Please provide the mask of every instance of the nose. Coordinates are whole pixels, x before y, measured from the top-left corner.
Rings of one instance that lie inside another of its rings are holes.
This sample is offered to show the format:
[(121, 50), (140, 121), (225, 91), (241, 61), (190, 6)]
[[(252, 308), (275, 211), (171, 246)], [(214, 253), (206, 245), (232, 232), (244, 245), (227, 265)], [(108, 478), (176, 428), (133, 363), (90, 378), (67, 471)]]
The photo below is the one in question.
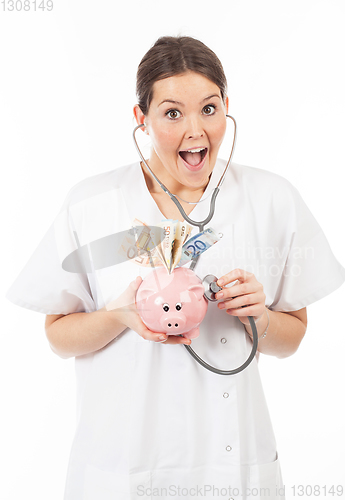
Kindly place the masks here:
[(185, 136), (188, 139), (195, 139), (201, 138), (204, 136), (204, 132), (203, 125), (201, 118), (196, 116), (192, 116), (187, 120), (187, 124)]
[(161, 324), (162, 326), (166, 332), (171, 334), (178, 333), (182, 333), (186, 325), (186, 320), (184, 317), (175, 315), (177, 316), (172, 317), (162, 318), (161, 320)]

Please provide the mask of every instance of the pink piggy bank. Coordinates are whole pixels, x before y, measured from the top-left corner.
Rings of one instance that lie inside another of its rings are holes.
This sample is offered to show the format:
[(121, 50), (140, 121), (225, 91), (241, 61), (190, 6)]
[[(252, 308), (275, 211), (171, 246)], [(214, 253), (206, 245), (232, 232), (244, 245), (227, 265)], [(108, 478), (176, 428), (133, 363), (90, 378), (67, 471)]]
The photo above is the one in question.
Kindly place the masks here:
[(186, 338), (192, 339), (198, 337), (199, 333), (199, 326), (203, 319), (207, 311), (208, 303), (204, 296), (204, 288), (200, 280), (192, 270), (182, 267), (176, 268), (170, 275), (166, 269), (162, 267), (158, 267), (153, 270), (143, 281), (137, 291), (136, 298), (136, 303), (137, 309), (142, 320), (149, 329), (154, 332), (163, 332), (169, 335), (177, 335), (182, 334)]

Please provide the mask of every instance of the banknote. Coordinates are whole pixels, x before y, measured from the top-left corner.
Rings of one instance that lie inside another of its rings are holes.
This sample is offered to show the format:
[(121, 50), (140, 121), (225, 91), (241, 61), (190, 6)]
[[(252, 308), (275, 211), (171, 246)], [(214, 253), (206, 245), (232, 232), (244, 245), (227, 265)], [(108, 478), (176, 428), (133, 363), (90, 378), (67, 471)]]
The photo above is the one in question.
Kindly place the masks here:
[(132, 228), (126, 235), (121, 244), (120, 252), (129, 259), (133, 259), (136, 264), (145, 267), (159, 267), (164, 266), (170, 274), (177, 266), (182, 266), (205, 251), (218, 241), (219, 238), (213, 229), (209, 228), (204, 231), (199, 233), (191, 238), (192, 226), (187, 223), (169, 219), (164, 220), (154, 226), (149, 226), (138, 219), (135, 219), (132, 224)]
[[(163, 229), (155, 226), (148, 226), (138, 219), (134, 219), (131, 229), (126, 232), (117, 253), (125, 259), (132, 260), (139, 265), (145, 266), (156, 267), (163, 265), (161, 256), (159, 252), (159, 245), (164, 238)], [(153, 232), (155, 236), (155, 240), (152, 239)]]
[[(169, 273), (173, 270), (173, 266), (175, 242), (175, 236), (180, 224), (178, 221), (170, 220), (164, 220), (154, 226), (149, 226), (138, 219), (134, 219), (131, 228), (127, 233), (120, 246), (119, 252), (124, 258), (131, 259), (138, 265), (146, 267), (156, 267), (165, 266)], [(185, 240), (181, 241), (183, 245)]]
[(177, 221), (174, 243), (173, 252), (173, 256), (171, 268), (171, 273), (175, 267), (179, 264), (182, 253), (182, 249), (183, 245), (189, 237), (192, 231), (192, 226), (184, 222)]
[(153, 234), (153, 239), (156, 244), (156, 248), (158, 253), (161, 257), (163, 264), (169, 273), (171, 273), (179, 262), (183, 245), (191, 233), (192, 228), (189, 224), (175, 220), (165, 220), (156, 225), (164, 230), (164, 238), (161, 243), (157, 242)]
[(196, 257), (204, 252), (218, 241), (220, 238), (211, 227), (195, 235), (191, 238), (183, 245), (182, 250), (182, 254), (180, 260), (179, 265), (182, 266), (195, 257)]
[[(151, 255), (155, 258), (159, 260), (161, 264), (159, 265), (163, 265), (164, 258), (163, 249), (161, 245), (161, 243), (165, 237), (164, 233), (164, 229), (160, 226), (159, 227), (158, 225), (153, 228), (151, 228), (150, 235), (153, 248), (154, 246), (154, 251), (151, 251)], [(148, 260), (146, 259), (145, 263), (141, 264), (146, 267), (147, 265)]]
[(172, 220), (166, 220), (161, 222), (158, 226), (162, 225), (164, 230), (164, 240), (162, 241), (163, 249), (163, 262), (169, 273), (171, 272), (172, 255), (174, 246), (175, 235), (176, 231), (176, 221)]

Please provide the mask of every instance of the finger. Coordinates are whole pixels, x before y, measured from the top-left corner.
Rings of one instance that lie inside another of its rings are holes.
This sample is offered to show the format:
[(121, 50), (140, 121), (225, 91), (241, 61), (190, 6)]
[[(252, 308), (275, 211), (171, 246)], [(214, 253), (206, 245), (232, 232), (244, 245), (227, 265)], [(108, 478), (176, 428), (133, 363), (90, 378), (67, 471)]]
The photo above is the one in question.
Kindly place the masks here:
[(234, 269), (217, 280), (217, 285), (219, 286), (223, 286), (237, 280), (241, 281), (245, 281), (249, 279), (253, 276), (253, 274), (248, 272), (241, 269)]
[(180, 344), (189, 345), (191, 344), (191, 340), (184, 337), (179, 336), (175, 335), (170, 335), (169, 334), (168, 339), (165, 343), (164, 341), (165, 344), (175, 345)]
[(240, 284), (237, 284), (227, 288), (223, 288), (221, 291), (216, 294), (216, 298), (217, 300), (236, 297), (242, 295), (250, 293), (253, 293), (257, 291), (258, 287), (256, 287), (254, 283), (244, 283)]
[(162, 332), (153, 332), (146, 328), (145, 328), (140, 331), (140, 335), (146, 340), (154, 342), (168, 344), (172, 345), (177, 344), (189, 344), (191, 343), (190, 339), (186, 339), (186, 338), (175, 335), (167, 335), (166, 333)]
[(141, 337), (145, 340), (156, 342), (162, 342), (167, 341), (168, 337), (164, 332), (153, 332), (144, 326), (142, 327), (137, 329), (137, 331)]
[(183, 337), (172, 335), (168, 335), (166, 339), (164, 340), (158, 340), (154, 339), (155, 342), (170, 345), (175, 345), (180, 344), (189, 345), (191, 344), (191, 340)]
[(245, 307), (259, 303), (264, 303), (264, 295), (259, 292), (255, 292), (255, 293), (238, 296), (229, 300), (226, 300), (218, 303), (218, 309), (235, 309), (241, 307)]
[(255, 318), (257, 318), (261, 316), (264, 312), (264, 307), (261, 303), (259, 304), (254, 304), (249, 306), (237, 308), (238, 309), (230, 309), (226, 310), (226, 313), (233, 316), (242, 317), (251, 316)]
[(131, 282), (130, 285), (131, 288), (136, 291), (139, 287), (141, 284), (143, 280), (141, 277), (142, 276), (137, 276), (134, 281)]

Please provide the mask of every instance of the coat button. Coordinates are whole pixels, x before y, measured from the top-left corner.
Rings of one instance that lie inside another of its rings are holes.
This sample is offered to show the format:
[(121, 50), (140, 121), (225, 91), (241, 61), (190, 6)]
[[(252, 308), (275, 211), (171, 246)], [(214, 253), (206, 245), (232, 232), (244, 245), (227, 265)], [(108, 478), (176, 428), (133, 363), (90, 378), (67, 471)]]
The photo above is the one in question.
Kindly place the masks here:
[(228, 398), (229, 396), (229, 395), (226, 391), (223, 395), (224, 398)]
[(226, 445), (226, 450), (229, 451), (233, 450), (232, 449), (232, 448), (229, 444), (227, 447)]
[(221, 344), (222, 342), (223, 344), (227, 342), (227, 339), (226, 338), (222, 338), (221, 340)]

